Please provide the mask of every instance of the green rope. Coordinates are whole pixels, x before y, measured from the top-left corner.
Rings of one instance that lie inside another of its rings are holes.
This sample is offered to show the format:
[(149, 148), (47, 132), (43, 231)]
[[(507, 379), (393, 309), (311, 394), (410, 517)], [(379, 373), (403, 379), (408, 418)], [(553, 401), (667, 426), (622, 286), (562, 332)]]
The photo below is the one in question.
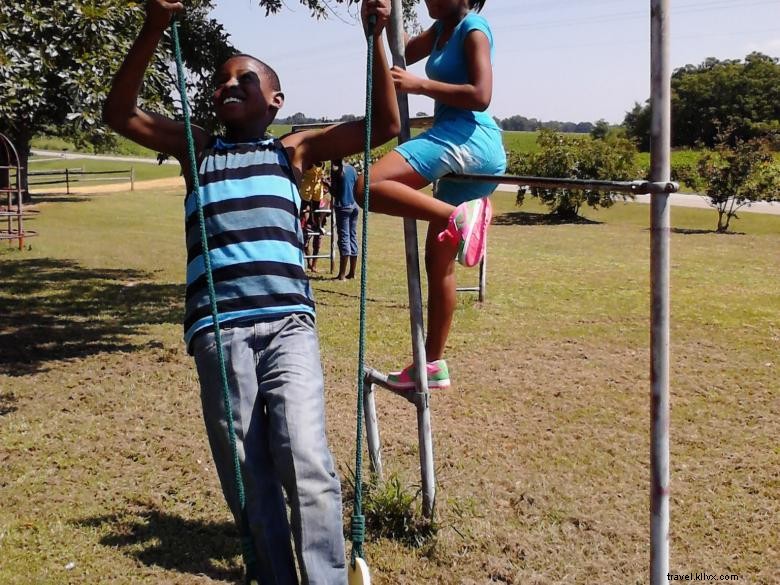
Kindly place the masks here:
[(363, 545), (365, 534), (365, 518), (362, 512), (362, 463), (364, 375), (366, 334), (367, 266), (368, 248), (368, 226), (371, 142), (373, 74), (374, 32), (376, 17), (370, 16), (367, 30), (367, 45), (366, 99), (365, 128), (365, 140), (363, 160), (364, 172), (361, 262), (361, 277), (359, 337), (358, 377), (356, 452), (354, 500), (351, 527), (351, 538), (352, 544), (351, 563), (354, 568), (357, 557), (363, 558)]
[(194, 141), (190, 116), (178, 28), (179, 22), (175, 20), (170, 24), (176, 63), (179, 89), (181, 98), (190, 168), (193, 194), (196, 200), (203, 260), (204, 260), (213, 326), (221, 378), (223, 403), (227, 418), (230, 447), (233, 459), (234, 477), (241, 514), (239, 528), (241, 533), (242, 553), (248, 581), (257, 578), (257, 562), (253, 539), (247, 520), (246, 499), (237, 446), (237, 440), (232, 412), (229, 386), (219, 324), (219, 317), (213, 278), (203, 207), (200, 190)]

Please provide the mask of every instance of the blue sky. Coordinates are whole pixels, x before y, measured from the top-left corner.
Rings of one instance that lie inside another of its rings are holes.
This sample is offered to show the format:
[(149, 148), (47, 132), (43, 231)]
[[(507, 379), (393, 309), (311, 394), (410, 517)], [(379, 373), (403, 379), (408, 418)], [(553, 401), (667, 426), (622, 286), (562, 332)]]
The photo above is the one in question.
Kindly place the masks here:
[[(488, 0), (482, 14), (489, 20), (495, 36), (494, 93), (490, 113), (502, 118), (517, 114), (546, 120), (593, 121), (602, 118), (619, 123), (636, 100), (642, 102), (649, 96), (649, 0)], [(296, 0), (286, 0), (287, 7), (280, 14), (267, 17), (254, 0), (221, 0), (212, 15), (225, 26), (237, 48), (265, 60), (279, 72), (287, 99), (280, 117), (300, 111), (314, 117), (363, 112), (365, 43), (354, 13), (341, 7), (327, 21), (315, 21)], [(722, 59), (741, 58), (755, 49), (780, 58), (780, 0), (672, 0), (671, 46), (673, 67), (700, 62), (709, 56)], [(432, 101), (425, 97), (411, 96), (411, 112), (433, 112)], [(423, 27), (431, 24), (423, 5), (419, 12)], [(410, 69), (424, 76), (422, 64)]]

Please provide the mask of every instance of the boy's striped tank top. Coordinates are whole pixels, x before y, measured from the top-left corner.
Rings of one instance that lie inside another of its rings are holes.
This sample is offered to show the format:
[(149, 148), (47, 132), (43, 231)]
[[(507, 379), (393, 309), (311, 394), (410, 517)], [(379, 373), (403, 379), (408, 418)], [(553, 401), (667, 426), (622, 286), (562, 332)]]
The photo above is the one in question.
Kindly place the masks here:
[[(199, 168), (200, 188), (221, 326), (277, 318), (293, 313), (315, 313), (311, 287), (304, 268), (303, 236), (299, 218), (300, 196), (292, 170), (283, 146), (276, 138), (248, 143), (230, 144), (217, 137), (205, 151)], [(199, 331), (213, 326), (201, 244), (196, 199), (191, 193), (185, 199), (187, 266), (186, 283), (185, 340), (188, 345)]]

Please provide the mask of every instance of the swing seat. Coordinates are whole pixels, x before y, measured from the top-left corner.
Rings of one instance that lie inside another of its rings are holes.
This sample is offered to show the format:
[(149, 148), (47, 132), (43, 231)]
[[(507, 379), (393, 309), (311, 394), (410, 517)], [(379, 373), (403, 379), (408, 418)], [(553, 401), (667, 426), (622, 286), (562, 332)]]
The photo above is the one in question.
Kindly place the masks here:
[(348, 585), (370, 585), (371, 581), (369, 569), (367, 564), (361, 557), (356, 557), (354, 565), (350, 564), (348, 566)]

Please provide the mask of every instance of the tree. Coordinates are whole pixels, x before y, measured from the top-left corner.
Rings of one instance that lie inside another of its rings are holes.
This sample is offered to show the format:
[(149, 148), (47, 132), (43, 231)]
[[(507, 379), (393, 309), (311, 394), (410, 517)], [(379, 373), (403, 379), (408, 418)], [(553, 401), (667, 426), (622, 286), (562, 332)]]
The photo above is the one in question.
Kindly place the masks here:
[[(672, 97), (672, 140), (674, 146), (695, 146), (701, 143), (712, 148), (727, 127), (731, 133), (729, 140), (732, 145), (737, 141), (780, 133), (780, 63), (778, 59), (754, 51), (743, 60), (721, 60), (709, 58), (699, 65), (687, 65), (673, 72), (671, 83)], [(650, 105), (640, 106), (636, 104), (633, 110), (627, 113), (624, 122), (628, 134), (638, 140), (643, 151), (649, 149), (650, 117)]]
[(717, 232), (724, 233), (728, 231), (731, 219), (738, 219), (737, 212), (742, 208), (758, 201), (780, 201), (780, 166), (775, 161), (766, 139), (737, 140), (735, 145), (729, 144), (730, 134), (726, 132), (713, 150), (703, 154), (697, 165), (683, 166), (676, 169), (676, 175), (690, 185), (706, 194), (718, 214)]
[(591, 138), (601, 140), (605, 139), (608, 135), (610, 131), (610, 126), (608, 122), (603, 119), (599, 119), (596, 123), (590, 133)]
[[(6, 133), (14, 143), (26, 170), (30, 141), (37, 132), (48, 131), (80, 141), (90, 140), (96, 142), (110, 140), (110, 135), (101, 123), (101, 108), (108, 91), (110, 77), (118, 68), (143, 19), (143, 5), (122, 0), (110, 0), (97, 4), (85, 1), (55, 0), (45, 3), (29, 0), (0, 3), (0, 132)], [(185, 45), (207, 47), (202, 53), (191, 48), (185, 57), (194, 75), (213, 66), (213, 47), (217, 45), (227, 48), (226, 36), (218, 24), (205, 18), (209, 2), (192, 2), (184, 21)], [(140, 100), (144, 107), (170, 114), (174, 111), (169, 65), (159, 52), (149, 70)]]
[[(633, 180), (639, 173), (636, 159), (637, 149), (630, 140), (609, 134), (604, 140), (594, 140), (589, 137), (564, 137), (560, 133), (543, 129), (537, 139), (539, 152), (522, 155), (513, 155), (510, 159), (510, 172), (522, 175), (578, 179), (613, 180)], [(590, 190), (532, 188), (531, 193), (550, 208), (551, 213), (562, 219), (572, 219), (578, 217), (581, 207), (587, 205), (593, 208), (613, 206), (615, 193)], [(522, 205), (526, 193), (520, 190), (517, 197), (517, 204)]]
[(633, 140), (641, 151), (649, 151), (650, 147), (650, 135), (651, 113), (649, 103), (643, 106), (636, 101), (631, 111), (627, 112), (624, 119), (623, 124), (628, 138)]
[[(0, 1), (0, 131), (8, 135), (19, 152), (26, 169), (31, 139), (34, 135), (45, 131), (81, 142), (109, 143), (113, 136), (101, 123), (100, 110), (108, 92), (111, 75), (117, 70), (140, 26), (144, 15), (144, 2), (123, 0), (51, 0), (44, 2), (29, 0)], [(183, 57), (187, 71), (188, 92), (196, 121), (209, 127), (215, 125), (209, 113), (209, 79), (216, 67), (233, 49), (222, 26), (208, 16), (215, 0), (190, 0), (181, 22)], [(158, 51), (147, 75), (140, 100), (143, 107), (174, 116), (179, 110), (171, 66), (170, 50)], [(332, 8), (330, 0), (299, 0), (316, 18), (325, 17)], [(278, 12), (283, 6), (282, 0), (254, 0), (270, 14)], [(404, 0), (405, 16), (413, 22), (416, 0)], [(357, 0), (332, 0), (337, 4), (350, 5)]]

